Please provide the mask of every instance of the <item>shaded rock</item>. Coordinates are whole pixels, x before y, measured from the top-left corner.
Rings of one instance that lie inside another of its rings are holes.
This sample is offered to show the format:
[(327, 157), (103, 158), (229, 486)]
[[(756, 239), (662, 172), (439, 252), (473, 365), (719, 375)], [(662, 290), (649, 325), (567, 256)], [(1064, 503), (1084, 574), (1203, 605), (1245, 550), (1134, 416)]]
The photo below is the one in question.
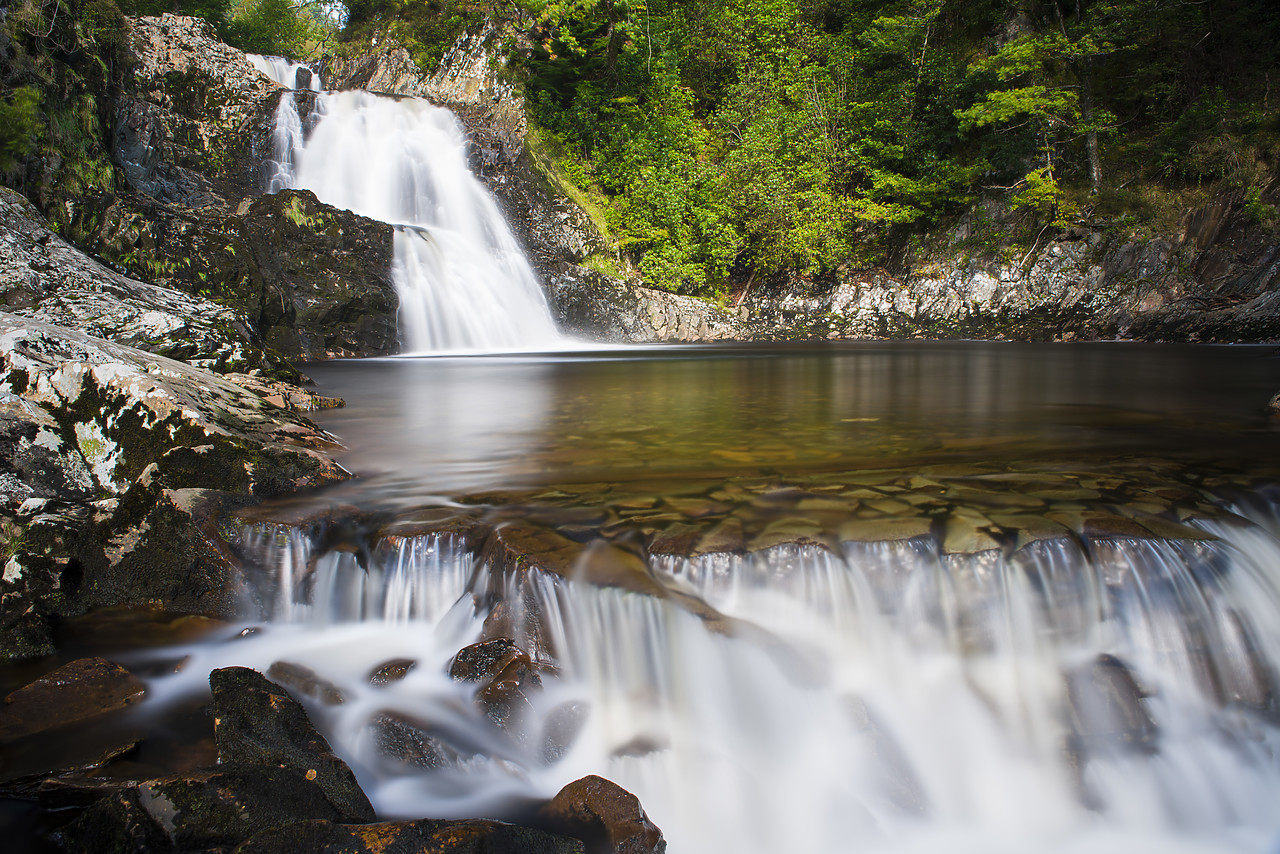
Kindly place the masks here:
[[(64, 834), (71, 850), (97, 851), (112, 850), (194, 850), (233, 845), (260, 831), (305, 820), (341, 820), (341, 816), (317, 785), (295, 770), (258, 766), (153, 780), (112, 796), (90, 807)], [(118, 840), (130, 840), (137, 848), (114, 849), (110, 846)]]
[(587, 854), (660, 854), (666, 850), (666, 844), (661, 832), (647, 817), (635, 796), (608, 780), (592, 775), (567, 785), (538, 812), (538, 820), (551, 831), (582, 840)]
[(1268, 402), (1265, 408), (1267, 414), (1275, 416), (1280, 414), (1280, 392), (1277, 392)]
[(416, 660), (401, 658), (389, 661), (381, 665), (372, 672), (368, 678), (369, 684), (378, 686), (386, 685), (403, 679), (417, 664)]
[(345, 702), (345, 697), (340, 689), (331, 682), (322, 678), (311, 669), (292, 662), (274, 662), (268, 670), (266, 675), (272, 681), (299, 694), (309, 697), (327, 705), (339, 705)]
[(100, 658), (85, 658), (68, 663), (7, 696), (0, 711), (0, 740), (8, 740), (73, 723), (78, 723), (115, 711), (121, 710), (142, 700), (146, 693), (145, 685), (121, 666)]
[(391, 275), (394, 230), (391, 226), (320, 202), (311, 191), (290, 189), (244, 201), (234, 212), (221, 208), (196, 209), (164, 203), (136, 193), (104, 200), (99, 223), (83, 240), (97, 254), (127, 269), (133, 276), (177, 291), (209, 296), (247, 318), (253, 339), (269, 350), (302, 361), (390, 354), (398, 349), (396, 318), (398, 299)]
[(1144, 694), (1127, 666), (1113, 655), (1103, 654), (1084, 666), (1066, 674), (1068, 714), (1072, 731), (1072, 750), (1082, 753), (1101, 751), (1155, 752), (1159, 733), (1156, 724), (1144, 705)]
[(169, 836), (143, 805), (137, 789), (130, 789), (116, 796), (105, 799), (86, 810), (61, 833), (62, 850), (78, 854), (101, 854), (105, 852), (161, 852), (174, 850)]
[(304, 709), (293, 698), (255, 671), (246, 668), (235, 667), (216, 670), (210, 674), (216, 738), (220, 763), (278, 766), (297, 771), (317, 784), (345, 821), (372, 821), (375, 817), (372, 808), (348, 766), (332, 752), (328, 743), (313, 727)]
[(424, 819), (419, 821), (388, 822), (355, 826), (318, 821), (299, 823), (258, 833), (235, 849), (235, 854), (278, 854), (283, 851), (323, 851), (329, 854), (364, 854), (374, 851), (384, 854), (557, 854), (583, 854), (581, 842), (535, 829), (490, 821), (444, 821)]

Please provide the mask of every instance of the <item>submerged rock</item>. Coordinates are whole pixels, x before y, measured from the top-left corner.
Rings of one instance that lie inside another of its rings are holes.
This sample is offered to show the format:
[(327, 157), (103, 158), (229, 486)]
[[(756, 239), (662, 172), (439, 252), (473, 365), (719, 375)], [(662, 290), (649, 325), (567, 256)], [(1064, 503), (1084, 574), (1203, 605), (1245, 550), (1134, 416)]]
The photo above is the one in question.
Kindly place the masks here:
[(430, 770), (460, 766), (466, 761), (475, 757), (477, 753), (454, 744), (448, 736), (429, 723), (398, 712), (383, 711), (375, 715), (370, 724), (376, 744), (383, 755), (402, 764)]
[(121, 710), (142, 700), (146, 693), (145, 685), (121, 666), (101, 658), (85, 658), (71, 662), (6, 696), (0, 711), (0, 741), (5, 741), (53, 728), (81, 722), (112, 712)]
[(315, 730), (302, 706), (296, 700), (255, 671), (240, 666), (215, 670), (209, 675), (213, 698), (215, 732), (220, 762), (230, 765), (262, 765), (289, 769), (316, 783), (344, 821), (366, 822), (375, 820), (374, 811), (348, 766), (333, 753), (327, 741)]
[(1066, 676), (1068, 712), (1073, 733), (1072, 750), (1082, 753), (1117, 751), (1151, 753), (1155, 750), (1159, 733), (1157, 726), (1144, 704), (1145, 694), (1126, 665), (1115, 656), (1104, 654)]
[(416, 660), (404, 658), (397, 658), (389, 661), (379, 666), (370, 674), (368, 681), (372, 686), (384, 686), (402, 680), (417, 664)]

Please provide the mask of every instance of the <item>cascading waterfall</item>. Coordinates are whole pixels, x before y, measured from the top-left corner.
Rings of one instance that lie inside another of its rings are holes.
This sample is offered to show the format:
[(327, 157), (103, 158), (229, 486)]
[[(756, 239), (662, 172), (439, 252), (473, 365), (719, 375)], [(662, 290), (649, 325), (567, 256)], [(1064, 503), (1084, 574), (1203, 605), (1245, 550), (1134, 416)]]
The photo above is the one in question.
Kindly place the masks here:
[[(468, 169), (465, 133), (451, 112), (419, 99), (384, 97), (361, 91), (320, 93), (316, 98), (312, 130), (306, 136), (292, 98), (282, 98), (275, 125), (276, 172), (269, 181), (269, 192), (294, 187), (313, 191), (322, 201), (395, 226), (393, 275), (400, 301), (399, 319), (402, 342), (407, 352), (503, 352), (548, 350), (565, 347), (567, 340), (558, 333), (540, 284), (492, 195)], [(292, 69), (259, 57), (254, 64), (283, 85), (290, 85)]]
[[(244, 540), (267, 569), (263, 600), (276, 622), (259, 636), (192, 652), (198, 659), (170, 684), (199, 679), (229, 658), (264, 670), (280, 659), (300, 662), (341, 687), (347, 702), (318, 712), (339, 752), (351, 758), (381, 815), (403, 817), (501, 815), (508, 804), (550, 795), (570, 780), (595, 772), (635, 791), (676, 854), (722, 849), (773, 854), (783, 851), (1180, 852), (1264, 851), (1271, 840), (1280, 793), (1276, 684), (1280, 649), (1280, 543), (1266, 527), (1238, 518), (1201, 524), (1206, 540), (1046, 539), (1014, 551), (945, 555), (931, 539), (845, 544), (841, 553), (816, 545), (782, 545), (756, 552), (650, 557), (650, 572), (676, 595), (665, 599), (530, 570), (515, 575), (485, 562), (471, 544), (450, 533), (386, 538), (358, 557), (348, 551), (315, 552), (323, 533), (264, 526)], [(481, 638), (494, 601), (519, 602), (556, 664), (535, 694), (520, 738), (497, 729), (474, 710), (471, 687), (446, 676), (453, 652)], [(387, 726), (422, 726), (444, 745), (426, 766), (388, 755)], [(418, 662), (406, 679), (372, 688), (367, 675), (396, 656)], [(546, 745), (568, 709), (581, 726), (565, 748), (549, 755)], [(678, 604), (680, 596), (694, 596), (730, 619), (711, 622)]]

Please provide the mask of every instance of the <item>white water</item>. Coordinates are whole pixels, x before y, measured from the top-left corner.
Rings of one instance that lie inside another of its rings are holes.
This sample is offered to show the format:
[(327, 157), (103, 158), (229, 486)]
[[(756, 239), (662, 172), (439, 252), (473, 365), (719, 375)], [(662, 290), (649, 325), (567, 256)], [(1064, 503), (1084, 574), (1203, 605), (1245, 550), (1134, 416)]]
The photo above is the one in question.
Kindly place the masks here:
[[(317, 95), (312, 131), (306, 135), (292, 96), (283, 97), (275, 117), (275, 170), (268, 180), (269, 193), (292, 187), (311, 190), (324, 202), (395, 225), (393, 276), (400, 301), (399, 318), (401, 342), (408, 353), (528, 352), (563, 348), (570, 342), (558, 333), (540, 284), (491, 194), (468, 169), (465, 133), (452, 113), (420, 99), (383, 97), (364, 92), (330, 92)], [(279, 58), (250, 57), (257, 68), (283, 85), (291, 87), (297, 67)], [(312, 88), (319, 93), (319, 75), (312, 77)]]
[[(352, 553), (312, 554), (311, 536), (287, 529), (261, 529), (250, 545), (272, 569), (263, 602), (275, 622), (256, 638), (197, 648), (184, 673), (156, 683), (157, 695), (198, 689), (211, 668), (236, 663), (265, 670), (278, 659), (302, 663), (340, 686), (349, 699), (343, 706), (312, 708), (341, 755), (350, 760), (382, 816), (499, 816), (515, 799), (550, 796), (570, 780), (596, 772), (637, 793), (674, 854), (820, 852), (1263, 852), (1280, 837), (1280, 740), (1270, 694), (1280, 651), (1280, 542), (1263, 527), (1242, 522), (1209, 526), (1221, 541), (1051, 540), (1004, 555), (942, 556), (929, 541), (846, 545), (842, 555), (816, 547), (778, 547), (754, 554), (652, 559), (655, 576), (740, 621), (729, 638), (670, 601), (530, 572), (525, 598), (535, 600), (562, 672), (529, 697), (536, 712), (521, 743), (489, 725), (470, 702), (473, 689), (446, 676), (453, 653), (478, 639), (491, 597), (522, 598), (514, 578), (497, 577), (454, 537), (398, 538), (374, 546), (362, 568)], [(1075, 706), (1088, 719), (1079, 769), (1068, 758), (1073, 733), (1067, 674), (1086, 672), (1101, 654), (1123, 661), (1144, 691), (1155, 738), (1142, 750), (1106, 733), (1121, 727), (1099, 696)], [(380, 754), (369, 720), (387, 710), (428, 722), (469, 756), (454, 767), (423, 771)], [(550, 764), (542, 759), (542, 728), (568, 702), (587, 709), (585, 726), (564, 757)], [(370, 687), (367, 674), (397, 656), (419, 662), (405, 680), (381, 687)]]

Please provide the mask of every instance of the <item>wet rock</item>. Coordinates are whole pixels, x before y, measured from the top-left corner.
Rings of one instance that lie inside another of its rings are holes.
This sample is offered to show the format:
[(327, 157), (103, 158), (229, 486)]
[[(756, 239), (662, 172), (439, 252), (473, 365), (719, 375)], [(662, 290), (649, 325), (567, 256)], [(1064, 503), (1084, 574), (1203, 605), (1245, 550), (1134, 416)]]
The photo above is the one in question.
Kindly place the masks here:
[(1280, 416), (1280, 392), (1277, 392), (1268, 402), (1265, 408), (1266, 413), (1273, 416)]
[(326, 705), (339, 705), (345, 702), (345, 697), (340, 689), (331, 682), (322, 678), (311, 669), (293, 662), (274, 662), (266, 673), (267, 677), (274, 682), (298, 694), (312, 698)]
[(60, 848), (72, 854), (100, 854), (108, 852), (165, 852), (174, 850), (169, 836), (143, 805), (137, 789), (130, 789), (118, 795), (105, 799), (87, 810), (62, 832)]
[(1079, 753), (1122, 751), (1149, 754), (1155, 751), (1159, 734), (1156, 724), (1144, 705), (1145, 695), (1127, 666), (1115, 656), (1103, 654), (1084, 666), (1066, 674), (1068, 715), (1073, 734), (1071, 748)]
[(234, 666), (210, 673), (216, 738), (220, 763), (276, 766), (297, 771), (320, 787), (345, 821), (373, 821), (375, 813), (348, 766), (332, 752), (328, 743), (313, 727), (304, 709), (293, 698), (255, 671)]
[(512, 639), (503, 637), (479, 642), (463, 649), (456, 655), (450, 666), (449, 675), (456, 681), (461, 681), (488, 684), (492, 682), (510, 666), (514, 665), (521, 670), (536, 676), (532, 668), (532, 662), (527, 653), (520, 649)]
[(303, 822), (258, 833), (235, 849), (235, 854), (278, 854), (282, 852), (323, 851), (329, 854), (421, 854), (426, 851), (432, 854), (583, 854), (581, 842), (536, 829), (483, 820), (449, 821), (423, 819), (418, 821), (387, 822), (354, 826), (321, 821)]
[(368, 680), (371, 685), (378, 686), (384, 686), (402, 680), (418, 664), (414, 659), (401, 658), (391, 660), (377, 667), (370, 675)]
[(257, 766), (179, 777), (152, 780), (91, 807), (84, 817), (67, 834), (75, 846), (98, 851), (101, 837), (117, 838), (145, 825), (144, 814), (159, 831), (169, 847), (179, 850), (195, 850), (234, 845), (260, 831), (304, 820), (341, 820), (341, 814), (326, 798), (320, 787), (295, 770)]
[(146, 693), (145, 685), (121, 666), (100, 658), (87, 658), (74, 661), (59, 668), (7, 696), (0, 711), (0, 740), (7, 741), (53, 728), (81, 722), (123, 709), (142, 700)]
[[(100, 607), (165, 603), (170, 609), (214, 615), (231, 614), (237, 607), (236, 574), (222, 546), (216, 521), (224, 506), (249, 493), (266, 497), (347, 477), (327, 454), (336, 441), (301, 417), (269, 405), (258, 396), (207, 371), (157, 355), (31, 319), (0, 313), (0, 422), (9, 441), (0, 441), (0, 513), (19, 529), (0, 582), (0, 648), (5, 656), (41, 654), (51, 648), (51, 620)], [(9, 474), (33, 472), (29, 481)]]
[(666, 844), (661, 832), (648, 818), (635, 796), (608, 780), (592, 774), (567, 785), (538, 812), (538, 820), (551, 831), (582, 840), (587, 854), (660, 854), (666, 850)]
[(383, 711), (374, 716), (370, 723), (376, 744), (383, 755), (403, 764), (425, 769), (457, 768), (477, 753), (454, 745), (447, 736), (429, 723), (401, 713)]

